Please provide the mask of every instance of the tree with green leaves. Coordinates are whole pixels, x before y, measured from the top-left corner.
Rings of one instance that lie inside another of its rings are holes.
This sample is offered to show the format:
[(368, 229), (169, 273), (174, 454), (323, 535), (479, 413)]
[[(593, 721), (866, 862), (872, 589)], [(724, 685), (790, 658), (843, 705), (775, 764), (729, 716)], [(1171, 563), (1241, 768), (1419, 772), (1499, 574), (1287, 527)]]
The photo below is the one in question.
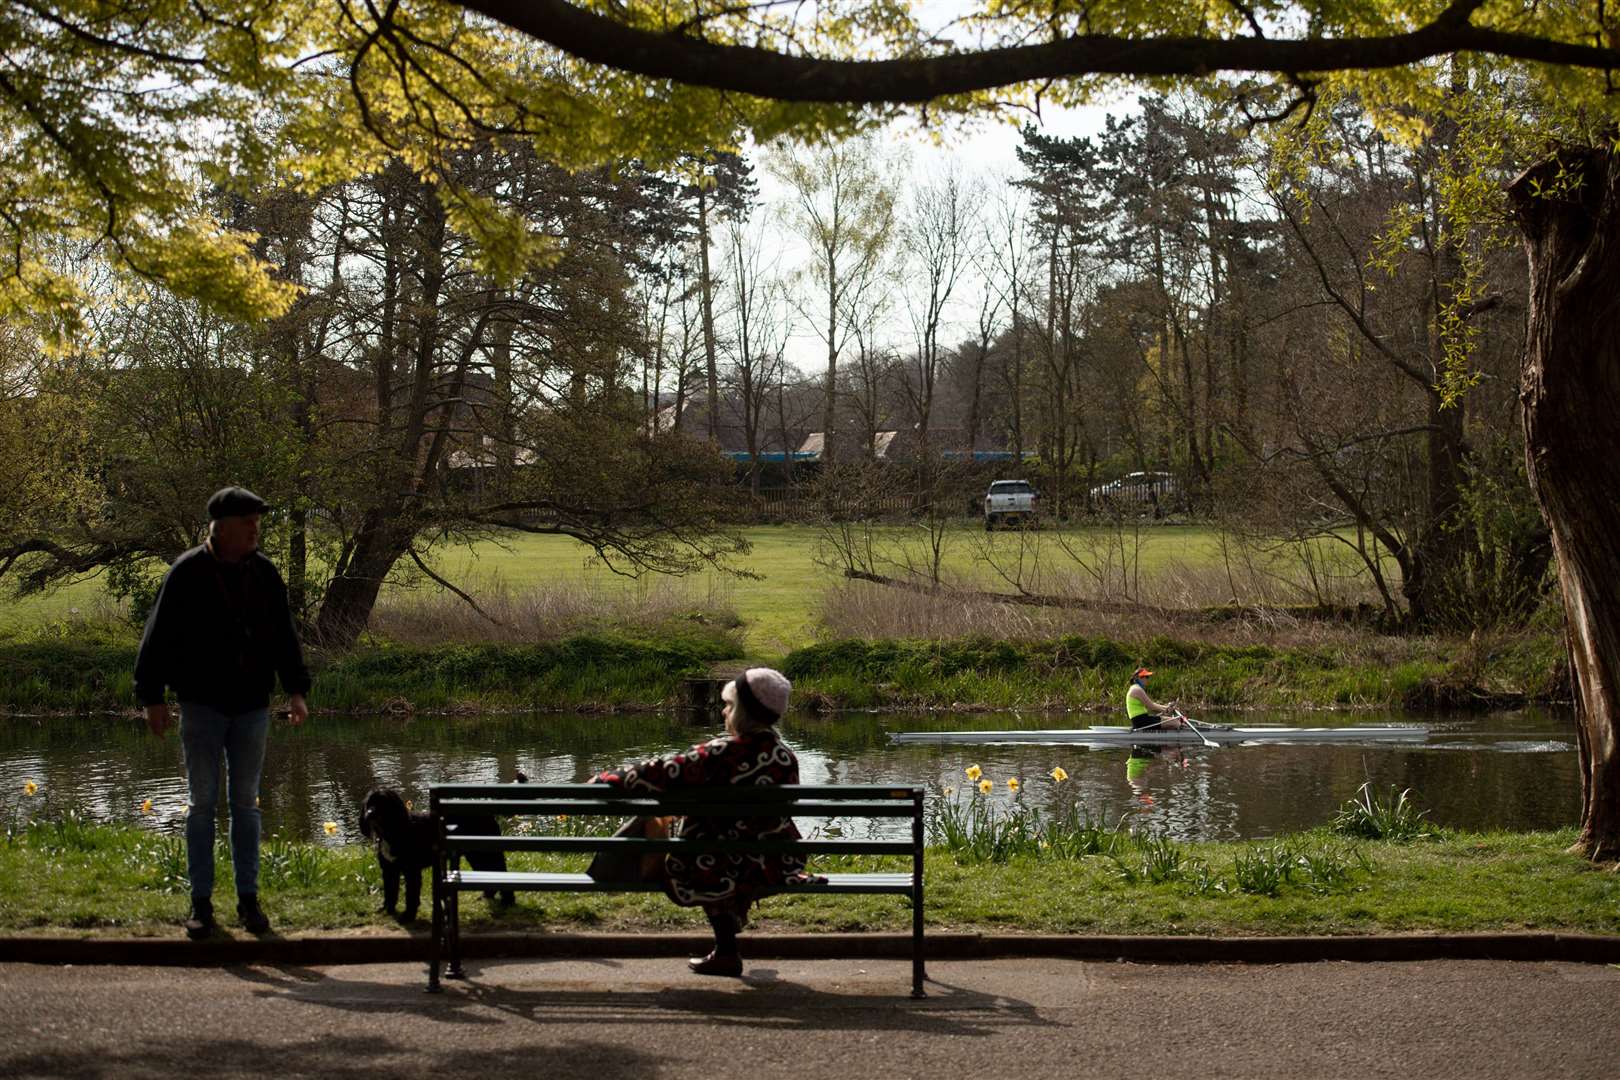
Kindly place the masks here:
[[(485, 270), (506, 281), (554, 249), (515, 213), (453, 181), (455, 154), (493, 133), (534, 140), (552, 161), (576, 167), (734, 144), (742, 130), (763, 142), (785, 132), (825, 140), (868, 127), (908, 106), (926, 106), (929, 115), (1088, 102), (1125, 79), (1178, 80), (1236, 96), (1258, 121), (1310, 113), (1325, 87), (1355, 92), (1383, 128), (1415, 138), (1443, 109), (1449, 86), (1436, 61), (1460, 53), (1521, 72), (1530, 89), (1529, 125), (1555, 141), (1513, 190), (1531, 261), (1530, 344), (1523, 369), (1527, 468), (1558, 553), (1582, 736), (1583, 850), (1603, 858), (1620, 853), (1620, 606), (1613, 603), (1620, 557), (1620, 518), (1607, 465), (1618, 460), (1601, 408), (1620, 361), (1588, 328), (1609, 301), (1619, 192), (1612, 137), (1620, 23), (1603, 0), (1524, 4), (1511, 0), (1273, 0), (1215, 5), (1130, 1), (985, 5), (945, 32), (923, 27), (905, 5), (831, 2), (807, 14), (797, 5), (638, 4), (604, 0), (399, 0), (378, 6), (346, 0), (263, 0), (217, 9), (207, 1), (137, 0), (109, 9), (90, 0), (18, 0), (0, 7), (0, 37), (10, 58), (0, 76), (0, 135), (12, 160), (31, 162), (0, 187), (1, 305), (42, 315), (53, 328), (72, 323), (83, 289), (52, 255), (61, 238), (100, 245), (122, 267), (170, 283), (180, 294), (244, 313), (277, 314), (292, 301), (244, 236), (190, 210), (192, 173), (234, 183), (278, 171), (314, 187), (375, 169), (396, 155), (436, 193), (449, 224), (472, 239)], [(260, 102), (278, 101), (289, 115), (272, 140), (259, 125)], [(1462, 363), (1445, 380), (1459, 390), (1467, 374)]]

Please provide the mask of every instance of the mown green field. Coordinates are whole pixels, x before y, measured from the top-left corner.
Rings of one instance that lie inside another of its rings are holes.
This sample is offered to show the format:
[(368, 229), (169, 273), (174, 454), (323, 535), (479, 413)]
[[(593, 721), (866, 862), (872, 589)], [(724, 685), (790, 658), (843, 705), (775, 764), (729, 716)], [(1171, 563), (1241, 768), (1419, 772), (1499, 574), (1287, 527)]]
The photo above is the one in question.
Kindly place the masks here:
[[(763, 526), (743, 531), (753, 549), (735, 565), (759, 577), (749, 578), (709, 571), (695, 576), (688, 583), (695, 597), (731, 607), (745, 622), (745, 643), (751, 656), (779, 656), (812, 641), (818, 605), (827, 588), (842, 579), (838, 569), (818, 563), (818, 555), (825, 559), (822, 529), (810, 526)], [(589, 581), (635, 588), (637, 583), (619, 577), (591, 558), (590, 550), (572, 538), (514, 534), (497, 542), (441, 551), (438, 564), (452, 581), (477, 581), (497, 577), (515, 589), (566, 581)], [(1217, 573), (1224, 564), (1220, 532), (1203, 526), (1158, 526), (1142, 530), (1140, 540), (1128, 538), (1139, 578), (1150, 581), (1174, 568)], [(980, 546), (987, 542), (1009, 560), (1023, 538), (1003, 531), (987, 536), (980, 529), (964, 526), (949, 533), (942, 574), (980, 588), (999, 591), (1008, 588), (980, 558)], [(1100, 527), (1043, 532), (1040, 537), (1047, 561), (1056, 565), (1070, 561), (1057, 547), (1063, 541), (1087, 553), (1107, 550), (1118, 534)], [(924, 558), (925, 529), (888, 525), (874, 532), (895, 553), (909, 545), (915, 558)]]
[[(812, 641), (817, 607), (826, 588), (839, 580), (838, 572), (816, 562), (822, 529), (811, 526), (762, 526), (743, 530), (753, 551), (736, 561), (737, 568), (758, 576), (752, 579), (708, 570), (683, 581), (697, 603), (732, 608), (745, 622), (745, 643), (751, 657), (779, 656)], [(646, 585), (612, 572), (594, 558), (589, 548), (570, 537), (511, 534), (470, 547), (445, 547), (437, 552), (437, 569), (476, 596), (498, 580), (514, 591), (563, 582), (587, 582), (612, 588), (635, 589)], [(1140, 577), (1149, 581), (1173, 566), (1216, 571), (1223, 563), (1219, 532), (1202, 526), (1156, 526), (1129, 540)], [(102, 579), (94, 576), (41, 596), (7, 600), (0, 608), (0, 637), (25, 635), (40, 626), (77, 616), (90, 617), (107, 606)], [(1006, 587), (978, 559), (978, 546), (987, 539), (981, 530), (965, 525), (950, 532), (944, 560), (945, 573), (989, 589)], [(1101, 527), (1044, 532), (1040, 538), (1051, 560), (1062, 560), (1055, 546), (1063, 540), (1086, 550), (1105, 550), (1117, 534)], [(887, 546), (920, 545), (926, 541), (924, 529), (886, 525), (875, 532)], [(1000, 551), (1011, 553), (1021, 541), (1016, 533), (996, 533), (987, 538)], [(274, 553), (275, 536), (266, 535), (266, 549)], [(667, 578), (641, 579), (668, 586)]]
[[(958, 529), (947, 537), (941, 577), (958, 589), (1009, 592), (989, 562), (1038, 552), (1046, 570), (1025, 589), (1117, 602), (1123, 593), (1146, 605), (1059, 610), (923, 596), (913, 591), (866, 584), (845, 588), (819, 528), (786, 526), (747, 529), (752, 550), (737, 563), (750, 577), (707, 571), (684, 580), (616, 575), (571, 538), (517, 534), (438, 552), (438, 572), (507, 616), (499, 631), (428, 579), (388, 589), (358, 653), (317, 656), (319, 708), (364, 712), (404, 697), (414, 708), (650, 708), (668, 704), (680, 678), (719, 666), (786, 665), (807, 703), (826, 708), (1093, 708), (1112, 699), (1121, 678), (1138, 662), (1166, 668), (1159, 689), (1194, 708), (1311, 707), (1437, 707), (1561, 700), (1567, 693), (1558, 625), (1468, 639), (1396, 635), (1286, 615), (1279, 624), (1228, 618), (1226, 605), (1248, 583), (1300, 569), (1278, 557), (1260, 571), (1212, 528), (1163, 525), (1128, 536), (1099, 527), (1025, 535)], [(102, 710), (125, 705), (136, 629), (111, 611), (97, 580), (6, 607), (0, 623), (0, 708), (21, 712)], [(872, 534), (887, 556), (879, 571), (903, 577), (906, 545), (926, 541), (924, 530), (887, 525)], [(1203, 621), (1153, 615), (1155, 606), (1204, 612)], [(1088, 581), (1079, 560), (1130, 581)], [(1316, 564), (1343, 583), (1356, 580), (1341, 556), (1337, 566)], [(557, 666), (553, 656), (585, 655), (601, 661)], [(664, 651), (678, 645), (685, 660), (672, 665)]]

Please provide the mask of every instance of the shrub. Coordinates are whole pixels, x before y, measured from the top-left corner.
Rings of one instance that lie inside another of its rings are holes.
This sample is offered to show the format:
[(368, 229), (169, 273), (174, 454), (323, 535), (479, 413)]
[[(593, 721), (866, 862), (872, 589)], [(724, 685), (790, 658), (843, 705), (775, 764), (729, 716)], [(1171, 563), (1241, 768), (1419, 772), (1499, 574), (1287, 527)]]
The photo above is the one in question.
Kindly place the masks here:
[(1346, 801), (1336, 814), (1331, 829), (1340, 834), (1374, 840), (1403, 842), (1431, 837), (1424, 821), (1428, 811), (1419, 809), (1410, 798), (1410, 788), (1397, 793), (1392, 785), (1387, 799), (1375, 796), (1370, 781), (1361, 785), (1356, 796)]

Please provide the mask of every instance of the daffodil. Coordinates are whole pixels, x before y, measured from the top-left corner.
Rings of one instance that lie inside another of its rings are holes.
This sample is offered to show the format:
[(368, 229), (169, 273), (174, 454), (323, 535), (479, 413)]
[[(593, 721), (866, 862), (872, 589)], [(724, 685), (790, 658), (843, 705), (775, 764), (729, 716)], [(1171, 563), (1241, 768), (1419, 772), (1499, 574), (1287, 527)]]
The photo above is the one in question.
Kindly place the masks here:
[(142, 814), (151, 814), (153, 811), (153, 802), (151, 798), (147, 798), (143, 800), (140, 809)]
[(334, 821), (326, 821), (322, 827), (327, 835), (335, 835), (338, 831), (338, 824)]
[(1053, 780), (1058, 783), (1062, 783), (1068, 779), (1068, 774), (1061, 766), (1057, 766), (1052, 770), (1050, 774)]
[(24, 796), (31, 797), (37, 794), (38, 786), (34, 780), (29, 779), (24, 782), (23, 790)]
[(991, 780), (984, 779), (979, 782), (979, 790), (981, 794), (988, 795), (993, 791), (994, 786)]
[(943, 793), (944, 797), (949, 798), (954, 796), (955, 792), (954, 786), (953, 788), (948, 786), (944, 788)]
[(1007, 785), (1010, 791), (1017, 792), (1020, 787), (1020, 781), (1015, 777), (1007, 779)]
[(982, 774), (981, 768), (976, 764), (972, 764), (965, 770), (965, 774), (968, 780), (977, 782)]
[(558, 814), (556, 820), (559, 822), (564, 822), (568, 819), (566, 814)]

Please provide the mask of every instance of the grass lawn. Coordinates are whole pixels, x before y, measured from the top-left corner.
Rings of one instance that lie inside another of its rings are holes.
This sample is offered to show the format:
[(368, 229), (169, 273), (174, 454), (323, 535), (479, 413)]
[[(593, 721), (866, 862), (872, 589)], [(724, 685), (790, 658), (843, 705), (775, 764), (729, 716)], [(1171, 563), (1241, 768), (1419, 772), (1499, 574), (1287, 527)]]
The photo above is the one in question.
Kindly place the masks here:
[[(672, 679), (720, 664), (786, 663), (804, 692), (830, 707), (931, 707), (961, 703), (982, 708), (1076, 708), (1103, 701), (1137, 656), (1152, 656), (1171, 672), (1161, 689), (1198, 707), (1423, 705), (1451, 697), (1549, 700), (1562, 692), (1557, 633), (1523, 634), (1460, 651), (1444, 640), (1391, 637), (1302, 619), (1293, 631), (1222, 621), (1202, 637), (1152, 607), (1180, 610), (1222, 605), (1233, 596), (1302, 599), (1265, 583), (1300, 567), (1232, 552), (1217, 529), (1195, 526), (1154, 526), (1133, 534), (1102, 527), (989, 534), (965, 524), (947, 534), (941, 578), (961, 588), (1010, 593), (989, 565), (1039, 557), (1045, 578), (1024, 581), (1027, 590), (1113, 601), (1126, 594), (1145, 605), (1127, 616), (1107, 607), (1040, 609), (861, 584), (845, 589), (840, 571), (821, 563), (827, 532), (815, 526), (762, 526), (744, 530), (752, 550), (737, 563), (751, 577), (707, 571), (684, 580), (616, 575), (573, 538), (515, 533), (436, 552), (437, 572), (501, 612), (502, 635), (430, 580), (385, 590), (367, 647), (391, 652), (388, 663), (409, 663), (413, 675), (444, 669), (403, 689), (397, 672), (323, 670), (324, 707), (364, 710), (402, 694), (422, 708), (477, 704), (512, 708), (532, 701), (617, 707), (668, 701)], [(100, 708), (129, 697), (122, 683), (100, 687), (92, 671), (114, 670), (127, 683), (127, 658), (57, 655), (49, 679), (39, 649), (133, 648), (137, 629), (113, 616), (99, 578), (0, 609), (0, 699), (17, 709)], [(493, 661), (468, 666), (469, 646), (529, 647), (583, 634), (631, 637), (643, 651), (683, 641), (704, 656), (665, 671), (657, 658), (623, 657), (613, 670), (588, 665), (568, 686), (477, 678)], [(881, 571), (903, 577), (906, 560), (921, 561), (927, 530), (891, 524), (871, 530)], [(1315, 571), (1342, 586), (1357, 579), (1341, 553), (1317, 551)], [(1077, 668), (1073, 649), (1119, 642), (1121, 651)], [(1005, 644), (995, 655), (982, 655), (987, 640)], [(818, 630), (834, 640), (817, 646)]]
[[(753, 550), (736, 565), (761, 577), (752, 580), (708, 571), (692, 580), (696, 595), (729, 604), (746, 622), (745, 641), (751, 658), (780, 656), (813, 640), (817, 606), (823, 591), (841, 579), (839, 572), (816, 564), (816, 553), (822, 529), (812, 526), (762, 526), (744, 530)], [(440, 568), (451, 581), (497, 577), (515, 589), (567, 580), (622, 581), (625, 588), (636, 586), (591, 561), (591, 550), (571, 538), (514, 534), (499, 541), (441, 552)], [(1150, 577), (1175, 565), (1213, 570), (1222, 564), (1219, 532), (1201, 526), (1162, 526), (1143, 530), (1139, 572)], [(998, 586), (993, 573), (976, 563), (977, 545), (987, 540), (981, 529), (964, 526), (949, 533), (945, 569), (990, 590)], [(1091, 528), (1042, 533), (1042, 542), (1053, 546), (1059, 538), (1089, 545), (1106, 545), (1110, 530)], [(889, 525), (878, 532), (887, 541), (920, 544), (926, 540), (923, 530)], [(987, 538), (999, 551), (1012, 552), (1020, 541), (1015, 534), (1001, 532)]]
[[(754, 550), (738, 562), (739, 568), (761, 576), (757, 580), (709, 571), (695, 576), (685, 583), (698, 602), (732, 607), (746, 622), (746, 644), (751, 656), (778, 656), (810, 640), (817, 597), (836, 576), (814, 562), (818, 530), (812, 527), (785, 526), (750, 528), (745, 532)], [(514, 590), (579, 580), (632, 590), (642, 585), (604, 568), (588, 547), (569, 537), (512, 534), (495, 541), (440, 551), (439, 570), (452, 582), (497, 578)], [(668, 579), (644, 579), (652, 585), (668, 584)]]
[[(1117, 857), (1013, 857), (1005, 862), (959, 862), (947, 848), (930, 848), (927, 866), (927, 924), (935, 929), (1057, 933), (1262, 935), (1547, 930), (1620, 934), (1620, 874), (1564, 853), (1574, 833), (1450, 833), (1408, 843), (1366, 841), (1353, 846), (1320, 830), (1279, 841), (1243, 844), (1130, 844)], [(0, 836), (0, 931), (173, 936), (187, 904), (183, 838), (131, 826), (96, 825), (74, 820), (13, 827)], [(327, 847), (271, 840), (264, 849), (263, 903), (278, 929), (288, 932), (394, 927), (379, 911), (380, 879), (373, 852), (362, 846)], [(701, 912), (673, 907), (659, 894), (523, 894), (514, 910), (500, 910), (469, 896), (462, 917), (472, 931), (541, 929), (700, 930)], [(906, 930), (911, 922), (908, 905), (899, 897), (780, 896), (762, 903), (754, 930)], [(1277, 884), (1254, 880), (1253, 864), (1271, 861), (1281, 842), (1294, 851), (1294, 876)], [(513, 857), (523, 868), (580, 868), (578, 858), (530, 855)], [(1307, 876), (1300, 857), (1330, 855), (1342, 872), (1339, 876)], [(221, 896), (231, 895), (229, 860), (221, 846), (217, 873)]]
[(43, 626), (81, 616), (91, 617), (108, 604), (101, 577), (97, 576), (78, 581), (46, 594), (17, 598), (7, 595), (0, 604), (0, 642), (12, 636), (28, 636)]
[[(695, 604), (731, 607), (745, 622), (745, 643), (750, 659), (779, 657), (812, 641), (818, 605), (827, 588), (842, 579), (838, 571), (816, 564), (822, 530), (815, 526), (760, 526), (743, 530), (753, 549), (736, 564), (757, 579), (704, 571), (678, 586), (691, 590)], [(589, 548), (571, 538), (513, 533), (469, 547), (441, 548), (437, 558), (439, 572), (476, 596), (498, 580), (514, 591), (563, 582), (631, 589), (647, 586), (616, 574), (595, 561)], [(965, 523), (947, 534), (944, 574), (979, 588), (1002, 591), (1008, 588), (981, 559), (987, 549), (1008, 560), (1027, 538), (1039, 542), (1045, 565), (1075, 566), (1058, 548), (1064, 542), (1094, 562), (1112, 558), (1110, 573), (1121, 574), (1116, 546), (1121, 535), (1105, 527), (1045, 530), (1027, 537), (1005, 531), (987, 535), (980, 528)], [(1167, 525), (1143, 528), (1138, 537), (1124, 536), (1140, 582), (1150, 583), (1179, 570), (1223, 577), (1226, 565), (1219, 531), (1208, 527)], [(0, 604), (0, 637), (26, 636), (42, 626), (79, 615), (90, 616), (107, 606), (101, 578), (92, 576), (51, 593)], [(926, 531), (920, 528), (897, 525), (877, 528), (874, 533), (896, 558), (925, 559)], [(266, 536), (267, 548), (274, 556), (276, 537)], [(649, 578), (653, 586), (668, 586), (669, 579)]]

